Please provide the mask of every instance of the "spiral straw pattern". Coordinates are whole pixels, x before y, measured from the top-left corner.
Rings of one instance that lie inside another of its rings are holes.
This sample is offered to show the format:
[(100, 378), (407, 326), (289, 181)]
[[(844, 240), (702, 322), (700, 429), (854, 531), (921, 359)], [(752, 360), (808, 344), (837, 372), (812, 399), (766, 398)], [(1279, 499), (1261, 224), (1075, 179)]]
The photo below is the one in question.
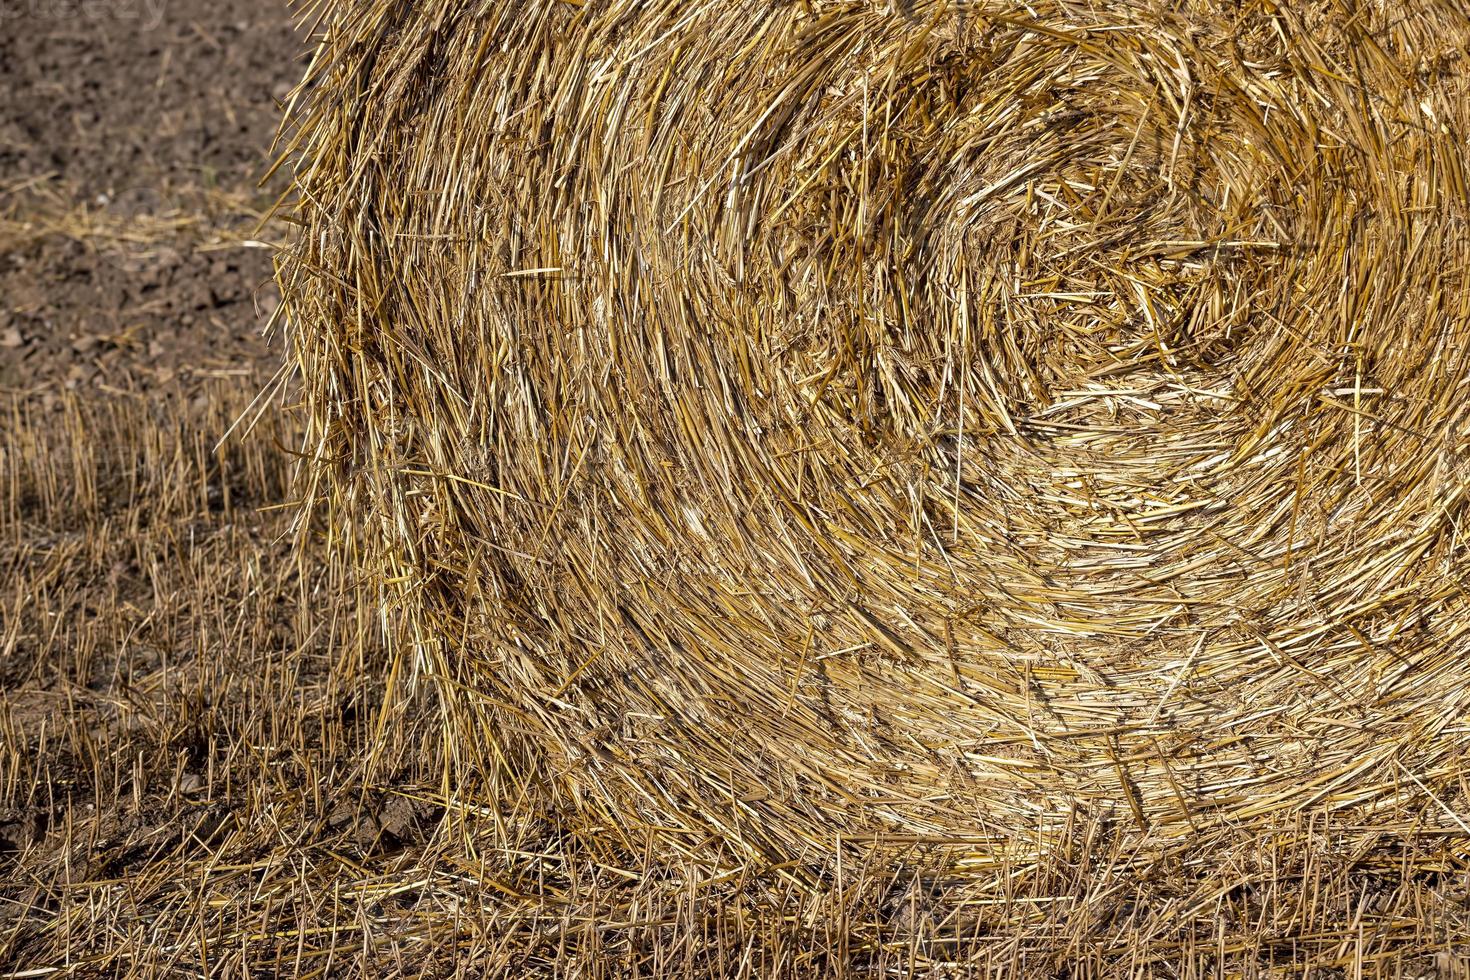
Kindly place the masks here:
[(1147, 845), (1319, 811), (1370, 834), (1377, 821), (1462, 819), (1470, 698), (1467, 490), (1470, 485), (1470, 200), (1467, 196), (1470, 16), (1451, 0), (887, 2), (337, 1), (322, 8), (328, 27), (294, 131), (301, 234), (280, 269), (311, 434), (302, 477), (381, 596), (407, 665), (437, 682), (465, 764), (494, 770), (508, 794), (543, 795), (630, 839), (649, 832), (674, 850), (791, 862), (849, 844), (948, 842), (962, 871), (1009, 841), (1043, 842), (1080, 813), (1102, 814)]

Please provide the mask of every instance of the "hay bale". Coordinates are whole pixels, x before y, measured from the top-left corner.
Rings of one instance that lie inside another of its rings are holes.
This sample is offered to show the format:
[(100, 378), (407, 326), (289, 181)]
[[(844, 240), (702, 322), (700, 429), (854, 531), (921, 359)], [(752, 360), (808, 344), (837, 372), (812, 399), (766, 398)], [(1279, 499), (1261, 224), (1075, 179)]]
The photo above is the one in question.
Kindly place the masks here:
[(1387, 823), (1454, 826), (1463, 819), (1470, 638), (1465, 535), (1470, 364), (1466, 157), (1469, 19), (1455, 2), (904, 2), (686, 3), (424, 1), (325, 4), (327, 30), (294, 135), (302, 233), (279, 269), (311, 432), (304, 478), (376, 586), (407, 665), (438, 683), (464, 764), (487, 767), (517, 799), (553, 799), (633, 841), (648, 833), (672, 850), (788, 862), (847, 842), (968, 842), (974, 857), (1014, 839), (1038, 846), (1081, 814), (1104, 815), (1147, 850), (1222, 826), (1250, 831), (1296, 813), (1335, 813), (1364, 840)]

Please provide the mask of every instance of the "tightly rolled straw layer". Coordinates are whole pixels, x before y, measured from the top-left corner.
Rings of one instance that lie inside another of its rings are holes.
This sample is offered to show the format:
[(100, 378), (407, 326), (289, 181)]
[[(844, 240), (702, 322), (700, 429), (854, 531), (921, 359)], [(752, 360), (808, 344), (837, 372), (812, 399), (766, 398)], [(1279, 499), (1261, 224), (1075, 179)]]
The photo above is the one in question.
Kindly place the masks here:
[(1470, 679), (1466, 536), (1470, 402), (1467, 169), (1470, 16), (1451, 0), (1378, 2), (743, 2), (327, 1), (312, 93), (296, 116), (301, 235), (280, 266), (311, 431), (304, 476), (381, 596), (406, 666), (437, 681), (462, 764), (490, 769), (510, 801), (550, 800), (625, 839), (780, 863), (850, 845), (954, 843), (956, 872), (1012, 840), (1036, 847), (1083, 815), (1103, 818), (1146, 850), (1224, 827), (1247, 831), (1293, 815), (1334, 813), (1369, 838), (1380, 815), (1408, 807), (1429, 826), (1462, 827)]

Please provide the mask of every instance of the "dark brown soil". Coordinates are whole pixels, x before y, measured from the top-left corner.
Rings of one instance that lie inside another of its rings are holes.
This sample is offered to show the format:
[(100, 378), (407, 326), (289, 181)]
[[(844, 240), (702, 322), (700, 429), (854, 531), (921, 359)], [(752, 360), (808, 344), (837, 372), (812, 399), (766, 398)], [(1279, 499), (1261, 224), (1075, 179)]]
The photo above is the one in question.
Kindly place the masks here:
[(244, 245), (281, 186), (257, 186), (268, 165), (282, 99), (299, 73), (300, 40), (283, 3), (261, 0), (9, 0), (0, 11), (0, 387), (29, 390), (39, 386), (146, 388), (224, 371), (264, 371), (272, 360), (260, 338), (263, 316), (274, 308), (268, 250)]

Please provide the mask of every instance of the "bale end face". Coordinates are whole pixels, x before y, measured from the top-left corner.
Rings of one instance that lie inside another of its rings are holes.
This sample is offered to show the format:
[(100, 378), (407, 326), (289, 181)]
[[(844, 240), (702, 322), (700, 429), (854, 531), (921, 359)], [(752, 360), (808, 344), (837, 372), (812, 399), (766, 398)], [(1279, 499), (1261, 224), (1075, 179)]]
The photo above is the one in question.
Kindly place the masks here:
[(848, 843), (961, 843), (970, 853), (1043, 846), (1081, 813), (1103, 816), (1146, 849), (1179, 850), (1216, 827), (1250, 831), (1296, 813), (1339, 813), (1366, 838), (1409, 811), (1446, 822), (1469, 745), (1465, 513), (1470, 442), (1466, 21), (1455, 5), (1060, 3), (473, 3), (336, 4), (296, 135), (302, 233), (279, 270), (313, 433), (304, 479), (352, 534), (414, 663), (438, 681), (467, 753), (523, 787), (537, 785), (627, 833), (782, 863)]

